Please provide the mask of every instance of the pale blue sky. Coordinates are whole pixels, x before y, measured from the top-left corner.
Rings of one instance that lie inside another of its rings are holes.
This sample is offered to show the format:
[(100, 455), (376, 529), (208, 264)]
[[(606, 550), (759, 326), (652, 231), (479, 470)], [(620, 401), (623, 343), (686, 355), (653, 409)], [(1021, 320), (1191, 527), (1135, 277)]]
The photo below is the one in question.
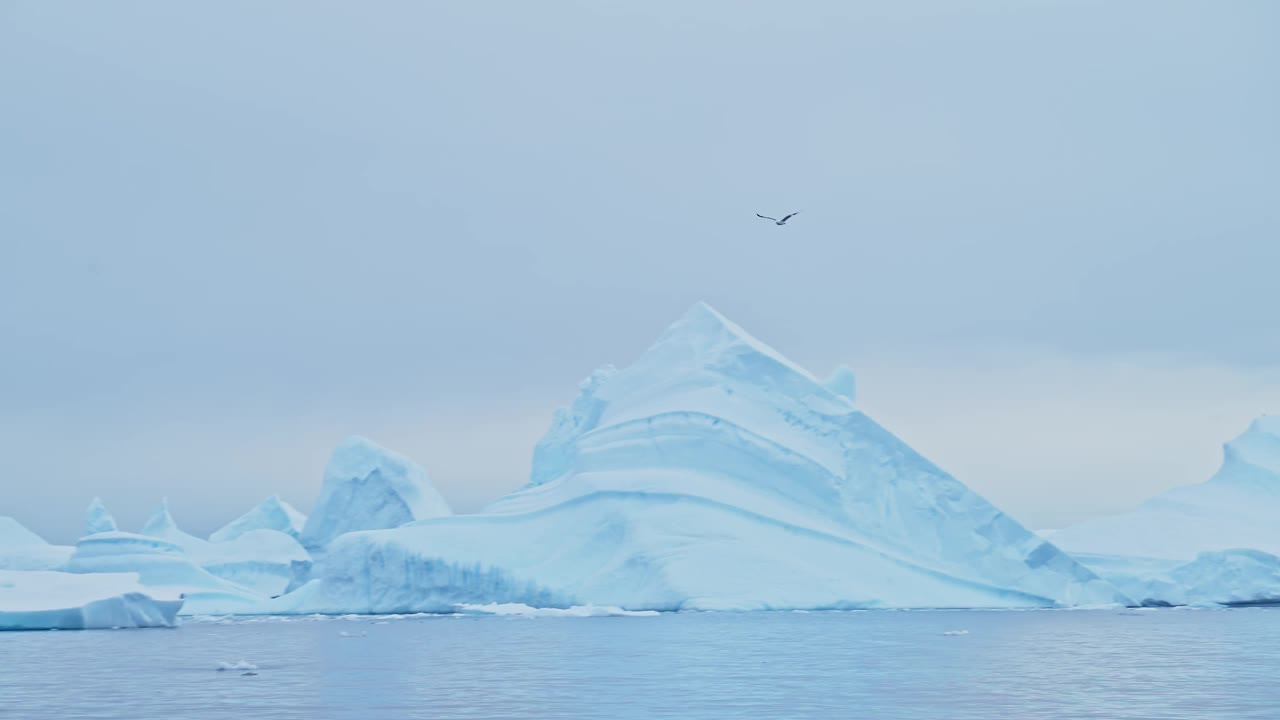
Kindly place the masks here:
[[(602, 362), (627, 363), (692, 302), (702, 298), (815, 373), (845, 361), (855, 368), (865, 409), (910, 443), (1034, 528), (1125, 508), (1159, 489), (1207, 477), (1222, 442), (1262, 411), (1280, 412), (1280, 3), (1254, 2), (743, 2), (75, 2), (0, 0), (0, 509), (54, 540), (74, 540), (85, 503), (100, 494), (126, 526), (138, 526), (163, 494), (186, 529), (205, 534), (273, 491), (309, 510), (328, 450), (347, 433), (363, 433), (422, 462), (454, 505), (469, 511), (524, 481), (532, 445), (580, 378)], [(752, 216), (804, 209), (785, 229)]]

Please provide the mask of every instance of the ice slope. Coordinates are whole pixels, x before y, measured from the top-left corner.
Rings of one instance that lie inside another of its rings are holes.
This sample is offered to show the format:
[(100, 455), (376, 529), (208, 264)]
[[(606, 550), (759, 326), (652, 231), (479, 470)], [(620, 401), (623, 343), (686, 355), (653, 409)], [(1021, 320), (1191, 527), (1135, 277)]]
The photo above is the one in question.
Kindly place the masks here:
[(158, 598), (140, 585), (137, 576), (132, 574), (107, 574), (79, 575), (70, 573), (43, 571), (0, 571), (0, 630), (123, 628), (173, 626), (183, 600), (173, 598)]
[(426, 472), (410, 460), (361, 437), (351, 437), (340, 444), (333, 452), (326, 468), (321, 494), (312, 513), (306, 520), (300, 539), (307, 548), (322, 548), (335, 538), (347, 532), (391, 528), (416, 520), (451, 515), (452, 511), (444, 499), (429, 482)]
[(72, 548), (68, 546), (59, 546), (51, 544), (10, 517), (0, 515), (0, 570), (55, 570), (61, 568), (70, 556)]
[(115, 519), (109, 512), (100, 498), (95, 497), (85, 511), (86, 536), (104, 532), (113, 532), (118, 530)]
[(298, 540), (307, 517), (276, 495), (272, 495), (243, 515), (210, 535), (210, 540), (214, 542), (222, 542), (235, 540), (246, 532), (257, 530), (273, 530), (282, 532)]
[(1245, 432), (1225, 445), (1223, 465), (1211, 479), (1201, 484), (1176, 488), (1150, 499), (1130, 512), (1084, 522), (1051, 534), (1051, 541), (1070, 552), (1109, 555), (1122, 555), (1190, 561), (1203, 552), (1247, 548), (1280, 555), (1280, 445), (1280, 416), (1263, 416), (1253, 422)]
[(427, 519), (393, 530), (353, 533), (335, 540), (316, 566), (312, 582), (278, 601), (279, 612), (393, 612), (446, 610), (457, 604), (520, 603), (536, 607), (611, 606), (632, 610), (888, 607), (1022, 607), (1128, 602), (1124, 595), (937, 468), (852, 406), (853, 377), (846, 369), (822, 383), (703, 304), (697, 304), (627, 369), (602, 368), (585, 381), (574, 404), (557, 412), (547, 436), (537, 445), (530, 484), (476, 515)]

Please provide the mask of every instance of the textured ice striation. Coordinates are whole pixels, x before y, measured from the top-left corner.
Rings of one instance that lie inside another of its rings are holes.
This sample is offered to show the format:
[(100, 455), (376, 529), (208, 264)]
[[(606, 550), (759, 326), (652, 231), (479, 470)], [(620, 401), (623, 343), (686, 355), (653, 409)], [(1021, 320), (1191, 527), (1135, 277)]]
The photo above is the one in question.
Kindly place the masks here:
[[(665, 332), (641, 358), (626, 369), (602, 368), (585, 380), (574, 403), (556, 413), (548, 434), (537, 444), (530, 484), (473, 516), (437, 516), (391, 530), (345, 534), (326, 529), (332, 510), (313, 512), (303, 536), (330, 543), (307, 584), (275, 602), (276, 612), (373, 612), (449, 611), (461, 606), (517, 604), (543, 608), (598, 606), (632, 610), (911, 607), (1026, 607), (1129, 602), (1121, 592), (953, 479), (855, 408), (853, 374), (844, 368), (821, 382), (701, 302)], [(326, 496), (352, 497), (340, 488), (369, 473), (367, 463), (326, 474)]]

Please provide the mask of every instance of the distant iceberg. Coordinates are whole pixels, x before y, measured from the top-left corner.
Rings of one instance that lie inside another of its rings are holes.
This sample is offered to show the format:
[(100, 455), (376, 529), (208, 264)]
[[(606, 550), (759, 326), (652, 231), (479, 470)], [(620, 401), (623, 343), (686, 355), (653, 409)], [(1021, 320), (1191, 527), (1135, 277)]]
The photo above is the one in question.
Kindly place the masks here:
[(1124, 555), (1190, 561), (1203, 552), (1248, 548), (1280, 555), (1280, 447), (1280, 417), (1266, 415), (1254, 421), (1244, 433), (1224, 445), (1224, 460), (1218, 472), (1205, 483), (1175, 488), (1149, 499), (1133, 511), (1083, 522), (1052, 533), (1052, 541), (1070, 552), (1110, 555)]
[[(943, 472), (854, 407), (854, 376), (846, 369), (821, 382), (701, 302), (677, 322), (636, 362), (626, 369), (602, 368), (585, 381), (574, 404), (557, 412), (547, 435), (537, 446), (529, 485), (472, 516), (437, 512), (397, 529), (345, 533), (330, 499), (308, 519), (304, 539), (329, 543), (308, 584), (272, 603), (273, 612), (443, 612), (466, 606), (615, 607), (623, 610), (872, 608), (877, 607), (1042, 607), (1130, 602), (1124, 594)], [(364, 503), (345, 501), (374, 462), (326, 474), (326, 497), (342, 497), (358, 519), (372, 514)], [(398, 509), (377, 524), (389, 528), (408, 514)], [(398, 493), (376, 493), (394, 507)], [(374, 454), (358, 447), (334, 453)]]
[(86, 509), (85, 514), (86, 536), (104, 532), (113, 532), (118, 530), (117, 523), (100, 498), (95, 497)]
[(307, 548), (322, 548), (335, 538), (347, 532), (393, 528), (412, 521), (452, 515), (449, 505), (430, 483), (424, 470), (411, 460), (361, 437), (350, 437), (333, 451), (326, 469), (321, 494), (302, 531), (301, 540)]
[(258, 530), (273, 530), (285, 533), (295, 539), (299, 539), (307, 517), (275, 494), (264, 500), (248, 512), (210, 535), (210, 542), (225, 542), (235, 540), (247, 532)]
[(1050, 534), (1052, 541), (1075, 554), (1077, 558), (1141, 603), (1174, 605), (1216, 603), (1222, 604), (1280, 602), (1280, 477), (1280, 417), (1265, 416), (1255, 420), (1245, 432), (1225, 445), (1223, 465), (1208, 482), (1175, 488), (1150, 499), (1132, 511), (1080, 523)]
[(183, 600), (175, 598), (159, 599), (148, 589), (139, 584), (137, 575), (125, 573), (102, 573), (87, 575), (47, 571), (0, 571), (0, 630), (127, 628), (173, 626)]

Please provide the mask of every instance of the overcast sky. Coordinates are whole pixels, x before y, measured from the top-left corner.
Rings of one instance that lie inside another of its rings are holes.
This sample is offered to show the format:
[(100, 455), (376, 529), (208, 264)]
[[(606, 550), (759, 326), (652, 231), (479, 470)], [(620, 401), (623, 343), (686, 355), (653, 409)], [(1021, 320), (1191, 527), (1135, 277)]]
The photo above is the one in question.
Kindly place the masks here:
[[(54, 541), (73, 542), (89, 498), (101, 494), (126, 529), (136, 529), (164, 495), (184, 529), (204, 535), (272, 492), (309, 511), (330, 449), (347, 434), (362, 433), (421, 462), (456, 509), (469, 512), (526, 481), (532, 446), (581, 378), (603, 362), (627, 364), (695, 300), (705, 299), (778, 350), (822, 375), (844, 362), (857, 372), (861, 407), (913, 446), (1034, 529), (1125, 509), (1159, 490), (1208, 478), (1220, 459), (1220, 445), (1258, 414), (1280, 410), (1280, 2), (1242, 1), (632, 2), (74, 2), (0, 0), (0, 510)], [(783, 229), (753, 215), (805, 211)]]

